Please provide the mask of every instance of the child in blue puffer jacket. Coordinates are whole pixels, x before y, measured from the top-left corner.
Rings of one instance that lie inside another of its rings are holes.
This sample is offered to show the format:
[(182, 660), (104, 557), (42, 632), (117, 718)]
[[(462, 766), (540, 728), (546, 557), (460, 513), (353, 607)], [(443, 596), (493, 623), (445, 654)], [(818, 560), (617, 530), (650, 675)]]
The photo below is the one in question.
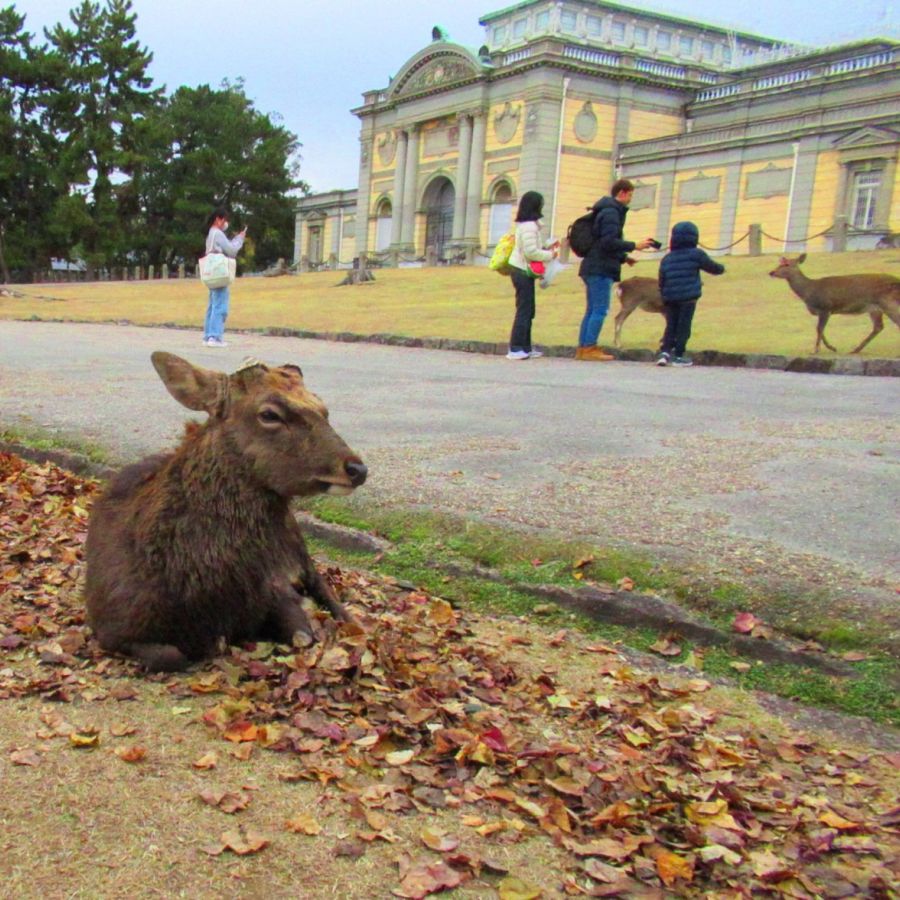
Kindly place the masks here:
[(693, 361), (684, 354), (690, 337), (692, 321), (697, 302), (702, 292), (700, 269), (716, 276), (725, 272), (724, 266), (714, 261), (698, 246), (699, 230), (693, 222), (678, 222), (671, 231), (670, 252), (661, 260), (659, 272), (659, 287), (664, 303), (667, 324), (656, 361), (657, 365), (691, 366)]

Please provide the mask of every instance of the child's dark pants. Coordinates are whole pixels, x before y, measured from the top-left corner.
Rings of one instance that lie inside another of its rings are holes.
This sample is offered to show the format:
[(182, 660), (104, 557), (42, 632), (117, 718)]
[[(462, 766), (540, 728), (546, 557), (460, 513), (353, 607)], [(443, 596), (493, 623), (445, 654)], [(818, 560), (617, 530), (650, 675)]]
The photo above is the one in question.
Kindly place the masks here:
[(696, 299), (691, 301), (665, 302), (666, 327), (660, 350), (676, 357), (684, 356), (687, 344), (691, 334), (692, 321), (697, 303)]

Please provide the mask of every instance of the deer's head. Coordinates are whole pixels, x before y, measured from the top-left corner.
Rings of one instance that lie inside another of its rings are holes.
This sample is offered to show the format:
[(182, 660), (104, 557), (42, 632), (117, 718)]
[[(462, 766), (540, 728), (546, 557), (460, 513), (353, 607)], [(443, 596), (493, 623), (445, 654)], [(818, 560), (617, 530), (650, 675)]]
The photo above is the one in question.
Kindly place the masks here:
[(777, 267), (769, 273), (771, 277), (780, 278), (788, 278), (792, 272), (799, 272), (799, 267), (806, 259), (806, 253), (802, 253), (797, 259), (791, 260), (786, 257), (781, 257)]
[(366, 481), (367, 467), (328, 423), (328, 411), (321, 399), (305, 387), (301, 370), (293, 364), (272, 368), (251, 359), (231, 375), (198, 367), (170, 353), (158, 351), (151, 356), (154, 367), (171, 395), (186, 408), (209, 413), (206, 431), (214, 432), (240, 453), (255, 478), (267, 488), (285, 497), (306, 496), (318, 493), (348, 494)]

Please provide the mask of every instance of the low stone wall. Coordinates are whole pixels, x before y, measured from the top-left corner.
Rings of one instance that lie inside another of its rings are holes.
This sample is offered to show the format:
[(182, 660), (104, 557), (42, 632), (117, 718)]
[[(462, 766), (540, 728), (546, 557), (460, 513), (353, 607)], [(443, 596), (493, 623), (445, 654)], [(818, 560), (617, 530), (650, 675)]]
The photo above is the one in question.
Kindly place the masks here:
[[(747, 354), (708, 350), (702, 350), (691, 353), (695, 365), (779, 370), (815, 374), (864, 375), (888, 377), (900, 377), (900, 359), (865, 359), (857, 357), (837, 357), (815, 356), (793, 357), (771, 354)], [(505, 356), (508, 350), (506, 343), (429, 338), (415, 338), (407, 336), (388, 334), (363, 335), (349, 332), (319, 332), (279, 328), (264, 329), (263, 334), (345, 342), (366, 342), (394, 346), (414, 347)], [(624, 349), (605, 347), (603, 349), (620, 360), (650, 363), (655, 359), (655, 352), (645, 349)], [(546, 357), (574, 358), (575, 348), (571, 346), (540, 346)]]

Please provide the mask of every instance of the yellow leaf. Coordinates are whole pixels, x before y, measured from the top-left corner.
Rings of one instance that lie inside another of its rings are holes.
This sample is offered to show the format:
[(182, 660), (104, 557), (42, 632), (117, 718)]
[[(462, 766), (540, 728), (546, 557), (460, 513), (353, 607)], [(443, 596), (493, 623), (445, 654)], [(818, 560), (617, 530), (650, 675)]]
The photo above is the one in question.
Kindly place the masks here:
[(392, 766), (401, 766), (411, 761), (415, 755), (415, 751), (409, 748), (408, 750), (396, 751), (385, 754), (385, 761)]
[(847, 819), (830, 810), (826, 810), (823, 814), (819, 816), (819, 821), (828, 826), (835, 829), (844, 830), (859, 828), (860, 824)]
[(321, 832), (322, 827), (312, 815), (305, 813), (301, 813), (290, 819), (285, 823), (287, 830), (296, 833), (300, 833), (311, 836), (317, 835)]
[(663, 850), (656, 855), (656, 865), (659, 876), (666, 886), (671, 887), (679, 877), (689, 883), (693, 877), (693, 861), (669, 851)]
[(503, 879), (498, 886), (498, 892), (500, 900), (539, 900), (542, 896), (542, 889), (523, 881), (519, 878), (510, 876)]
[(70, 743), (77, 748), (90, 748), (98, 746), (99, 742), (99, 733), (93, 732), (73, 732), (69, 734)]
[(199, 769), (211, 769), (216, 767), (217, 763), (217, 756), (215, 752), (208, 752), (193, 762), (193, 767)]

